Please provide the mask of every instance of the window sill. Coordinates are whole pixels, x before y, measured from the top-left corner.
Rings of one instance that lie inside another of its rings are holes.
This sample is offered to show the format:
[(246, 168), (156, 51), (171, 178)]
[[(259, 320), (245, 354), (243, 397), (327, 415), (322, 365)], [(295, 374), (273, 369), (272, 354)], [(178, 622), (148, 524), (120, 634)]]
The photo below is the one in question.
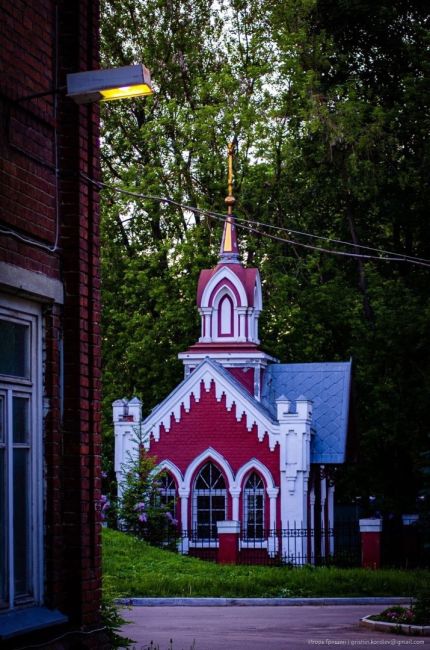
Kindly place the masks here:
[(13, 610), (0, 614), (0, 640), (6, 640), (18, 635), (24, 634), (52, 626), (67, 623), (68, 618), (57, 610), (53, 610), (43, 607), (31, 607), (18, 610)]
[(267, 549), (267, 540), (259, 538), (247, 538), (246, 542), (245, 540), (240, 542), (240, 547), (244, 549), (250, 548), (255, 549), (260, 549), (258, 548)]

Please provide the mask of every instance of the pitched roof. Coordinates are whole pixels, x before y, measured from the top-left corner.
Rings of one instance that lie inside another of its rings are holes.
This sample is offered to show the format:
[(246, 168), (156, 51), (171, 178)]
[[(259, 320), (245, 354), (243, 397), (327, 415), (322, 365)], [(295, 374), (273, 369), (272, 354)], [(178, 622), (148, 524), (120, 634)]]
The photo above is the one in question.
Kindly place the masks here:
[(218, 378), (223, 384), (217, 390), (219, 399), (225, 387), (229, 385), (232, 390), (227, 400), (239, 407), (239, 418), (244, 410), (248, 410), (249, 427), (256, 421), (259, 431), (259, 437), (267, 431), (272, 446), (277, 438), (271, 438), (277, 427), (277, 416), (276, 400), (284, 394), (293, 404), (298, 399), (304, 398), (313, 402), (311, 453), (311, 463), (341, 463), (345, 461), (348, 424), (351, 366), (351, 362), (333, 363), (276, 364), (269, 365), (264, 374), (261, 403), (255, 399), (237, 379), (225, 368), (214, 360), (207, 357), (160, 403), (153, 410), (143, 422), (144, 429), (148, 432), (159, 429), (161, 423), (168, 429), (170, 425), (170, 415), (180, 418), (180, 406), (182, 402), (188, 411), (190, 396), (192, 392), (199, 400), (201, 380), (209, 390), (209, 380)]
[(269, 366), (265, 373), (262, 389), (262, 404), (272, 415), (276, 414), (276, 404), (275, 400), (284, 394), (292, 403), (301, 396), (313, 402), (313, 411), (312, 426), (314, 433), (311, 444), (311, 463), (341, 463), (345, 461), (348, 426), (349, 402), (351, 374), (351, 362), (326, 363), (274, 364)]

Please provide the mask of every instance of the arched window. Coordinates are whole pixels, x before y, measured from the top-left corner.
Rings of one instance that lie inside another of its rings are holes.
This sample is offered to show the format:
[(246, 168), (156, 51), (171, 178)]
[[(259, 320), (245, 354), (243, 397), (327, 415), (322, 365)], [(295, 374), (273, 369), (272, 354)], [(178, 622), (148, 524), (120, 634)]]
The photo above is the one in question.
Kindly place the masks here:
[(170, 507), (173, 513), (175, 509), (176, 499), (176, 486), (174, 478), (168, 473), (163, 473), (159, 480), (159, 486), (158, 490), (160, 498), (160, 504)]
[(233, 303), (231, 299), (227, 294), (221, 298), (219, 305), (218, 336), (233, 336), (234, 332), (233, 321), (233, 316), (234, 312), (233, 307)]
[(222, 521), (226, 519), (226, 498), (227, 494), (226, 489), (225, 480), (221, 472), (213, 463), (209, 462), (201, 469), (196, 478), (193, 495), (193, 526), (196, 537), (200, 539), (214, 539), (217, 535), (217, 521)]
[(264, 537), (264, 505), (265, 495), (264, 484), (260, 476), (254, 471), (249, 477), (246, 482), (244, 490), (243, 502), (244, 518), (244, 528), (247, 539), (260, 539)]

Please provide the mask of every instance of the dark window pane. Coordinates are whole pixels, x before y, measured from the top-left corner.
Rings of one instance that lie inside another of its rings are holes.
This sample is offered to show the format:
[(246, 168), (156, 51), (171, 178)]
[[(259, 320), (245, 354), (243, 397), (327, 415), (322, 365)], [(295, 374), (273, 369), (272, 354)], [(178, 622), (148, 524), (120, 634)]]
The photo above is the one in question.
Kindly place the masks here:
[(0, 443), (4, 443), (5, 441), (5, 423), (4, 419), (5, 411), (4, 405), (5, 407), (4, 397), (0, 395)]
[(28, 337), (29, 329), (27, 326), (0, 319), (0, 374), (27, 378), (29, 375), (29, 360)]
[(6, 510), (5, 504), (6, 490), (6, 486), (5, 482), (6, 478), (5, 467), (5, 449), (0, 447), (0, 608), (7, 605), (8, 595), (7, 547)]
[(217, 511), (213, 511), (212, 516), (212, 520), (216, 522), (225, 520), (225, 511), (223, 510), (218, 511), (217, 509)]
[(211, 528), (209, 524), (198, 524), (197, 527), (197, 538), (203, 539), (207, 539), (211, 537)]
[(29, 575), (29, 550), (28, 546), (29, 540), (29, 490), (28, 465), (28, 451), (25, 449), (15, 449), (13, 453), (13, 491), (14, 519), (14, 562), (15, 584), (15, 595), (18, 597), (30, 594)]
[(261, 489), (265, 488), (262, 480), (256, 473), (252, 473), (248, 479), (245, 486), (245, 489), (250, 490)]
[(198, 521), (199, 525), (202, 524), (208, 524), (210, 521), (210, 512), (208, 511), (199, 511)]
[(29, 439), (29, 422), (28, 418), (29, 414), (29, 400), (21, 397), (13, 397), (13, 443), (27, 443)]
[(197, 499), (197, 506), (198, 510), (206, 509), (207, 511), (210, 507), (210, 497), (208, 496), (198, 496)]
[(225, 507), (225, 497), (223, 496), (213, 496), (212, 499), (212, 508), (215, 509), (220, 509), (224, 511)]
[(215, 488), (220, 489), (225, 489), (225, 483), (224, 478), (220, 471), (211, 463), (207, 463), (201, 470), (196, 480), (196, 484), (195, 485), (197, 489), (211, 489)]
[(225, 489), (225, 483), (223, 475), (215, 468), (213, 468), (217, 471), (215, 476), (213, 472), (212, 485), (212, 487), (218, 489)]

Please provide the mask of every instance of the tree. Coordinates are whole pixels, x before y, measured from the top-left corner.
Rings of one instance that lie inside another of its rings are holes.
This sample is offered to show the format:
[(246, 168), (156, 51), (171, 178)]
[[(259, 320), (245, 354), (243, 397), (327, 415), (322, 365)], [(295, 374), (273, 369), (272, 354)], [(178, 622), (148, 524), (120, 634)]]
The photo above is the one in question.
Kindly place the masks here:
[[(387, 511), (412, 509), (420, 481), (419, 462), (428, 431), (426, 405), (430, 395), (430, 364), (428, 267), (401, 263), (367, 261), (359, 257), (363, 245), (429, 259), (428, 181), (429, 145), (429, 14), (424, 2), (373, 3), (363, 0), (237, 1), (211, 2), (105, 1), (102, 41), (106, 65), (146, 61), (151, 67), (157, 91), (153, 98), (104, 106), (103, 167), (106, 182), (143, 194), (169, 197), (182, 204), (222, 212), (226, 173), (225, 158), (227, 141), (234, 140), (237, 146), (235, 186), (237, 216), (248, 222), (264, 222), (276, 228), (270, 232), (287, 241), (278, 241), (239, 229), (243, 258), (261, 269), (265, 302), (261, 326), (264, 348), (286, 361), (354, 359), (359, 435), (358, 464), (345, 470), (341, 483), (344, 497), (377, 494)], [(190, 210), (147, 199), (133, 199), (107, 192), (103, 209), (103, 252), (105, 431), (109, 441), (110, 402), (120, 395), (138, 393), (149, 410), (177, 384), (182, 372), (175, 356), (198, 338), (195, 290), (199, 271), (215, 264), (220, 237), (220, 223)], [(345, 250), (338, 240), (350, 242), (349, 251), (358, 256), (348, 258), (315, 249)], [(294, 232), (317, 234), (323, 239), (313, 239)]]
[(152, 544), (165, 547), (176, 546), (177, 522), (175, 518), (175, 501), (167, 498), (163, 489), (163, 479), (165, 475), (161, 472), (157, 472), (155, 458), (146, 453), (140, 431), (136, 430), (135, 442), (138, 453), (135, 457), (130, 456), (122, 468), (122, 472), (124, 477), (118, 497), (112, 499), (109, 518), (111, 525), (119, 525), (129, 533), (147, 541)]

